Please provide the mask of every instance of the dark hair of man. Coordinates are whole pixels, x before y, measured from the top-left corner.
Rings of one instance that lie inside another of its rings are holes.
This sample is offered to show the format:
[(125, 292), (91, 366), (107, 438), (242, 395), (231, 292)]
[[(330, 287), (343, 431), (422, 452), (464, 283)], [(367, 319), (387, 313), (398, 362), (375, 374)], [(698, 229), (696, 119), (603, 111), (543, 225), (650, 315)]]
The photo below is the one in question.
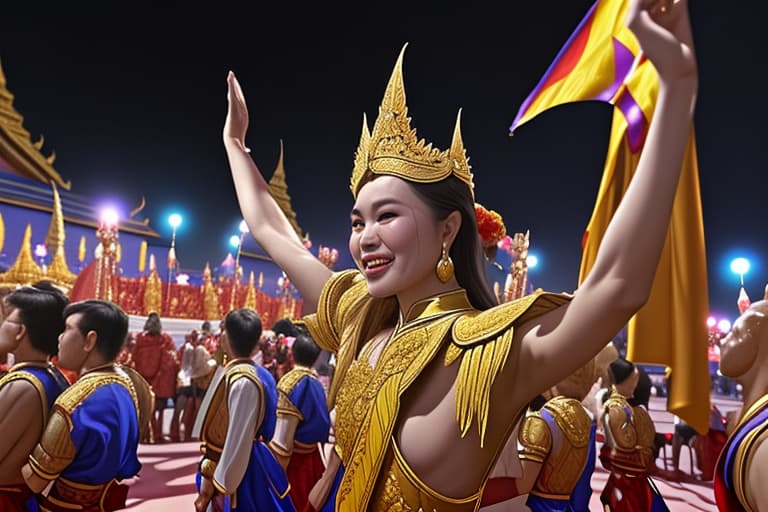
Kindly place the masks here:
[(19, 318), (26, 328), (32, 347), (49, 355), (55, 355), (58, 351), (58, 336), (64, 329), (64, 321), (62, 313), (69, 302), (65, 295), (48, 281), (42, 281), (30, 286), (26, 286), (15, 290), (6, 297), (5, 301), (19, 311)]
[(450, 257), (453, 261), (457, 283), (466, 290), (470, 303), (479, 310), (486, 310), (498, 304), (487, 277), (485, 261), (478, 231), (473, 199), (469, 187), (455, 176), (433, 183), (419, 183), (407, 182), (432, 210), (437, 220), (442, 220), (455, 210), (461, 213), (461, 226), (450, 250)]
[(287, 318), (282, 318), (275, 322), (271, 330), (277, 335), (282, 334), (288, 337), (296, 337), (298, 333), (296, 328), (291, 320)]
[(229, 312), (225, 318), (224, 323), (224, 328), (226, 332), (229, 345), (235, 357), (249, 357), (254, 350), (258, 343), (262, 333), (262, 326), (261, 321), (257, 313), (253, 310), (249, 308), (241, 308)]
[(211, 325), (210, 321), (206, 321), (208, 320), (202, 322), (201, 329), (204, 332), (210, 332), (211, 330)]
[(91, 331), (96, 332), (97, 336), (96, 348), (107, 360), (112, 361), (117, 357), (127, 338), (128, 332), (128, 316), (116, 305), (110, 302), (98, 300), (85, 300), (69, 304), (64, 310), (63, 315), (65, 319), (75, 314), (81, 314), (77, 327), (84, 337)]
[(155, 312), (151, 312), (148, 316), (144, 326), (144, 330), (151, 335), (159, 335), (162, 331), (162, 326), (161, 321), (159, 315)]
[(320, 347), (317, 345), (311, 337), (300, 332), (292, 344), (292, 351), (295, 362), (300, 365), (310, 367), (314, 365), (321, 351)]

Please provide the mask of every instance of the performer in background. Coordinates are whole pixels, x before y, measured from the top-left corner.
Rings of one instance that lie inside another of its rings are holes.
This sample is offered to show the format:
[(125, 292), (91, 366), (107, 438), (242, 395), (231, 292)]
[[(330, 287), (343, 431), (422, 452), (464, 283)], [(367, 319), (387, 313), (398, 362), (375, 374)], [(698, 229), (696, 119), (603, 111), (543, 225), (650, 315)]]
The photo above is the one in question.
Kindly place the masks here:
[(14, 354), (15, 362), (8, 374), (0, 379), (0, 510), (7, 512), (37, 510), (36, 503), (22, 476), (21, 469), (26, 462), (29, 454), (40, 439), (54, 401), (70, 384), (48, 359), (58, 351), (58, 336), (64, 329), (63, 311), (69, 300), (57, 289), (47, 282), (41, 282), (34, 285), (16, 289), (4, 298), (4, 317), (0, 326), (0, 355)]
[(64, 309), (65, 328), (59, 339), (59, 362), (63, 367), (81, 372), (79, 379), (57, 398), (41, 439), (29, 455), (27, 464), (22, 468), (22, 474), (32, 492), (40, 492), (53, 482), (48, 495), (41, 500), (41, 508), (51, 512), (119, 510), (125, 507), (128, 488), (119, 482), (137, 475), (141, 467), (137, 457), (139, 434), (138, 401), (131, 379), (114, 363), (127, 336), (128, 316), (113, 303), (97, 300), (87, 300), (70, 304)]
[(194, 503), (197, 512), (235, 509), (245, 511), (295, 511), (289, 495), (290, 488), (285, 473), (266, 444), (273, 436), (276, 420), (277, 392), (274, 380), (266, 370), (254, 363), (251, 357), (256, 348), (262, 329), (261, 322), (256, 312), (250, 309), (242, 308), (231, 312), (225, 317), (222, 345), (229, 361), (218, 379), (214, 379), (207, 392), (200, 413), (202, 417), (200, 434), (202, 457), (196, 479), (199, 493)]
[(720, 455), (715, 473), (715, 495), (718, 508), (721, 512), (759, 511), (768, 510), (768, 442), (768, 368), (768, 285), (763, 300), (753, 303), (734, 323), (731, 331), (721, 342), (720, 372), (724, 375), (737, 380), (743, 387), (743, 402), (742, 413), (734, 427)]
[(591, 360), (647, 300), (666, 234), (685, 147), (690, 131), (697, 88), (697, 76), (686, 2), (637, 1), (631, 2), (627, 23), (660, 76), (658, 101), (637, 170), (605, 234), (594, 267), (574, 296), (538, 292), (500, 306), (487, 282), (474, 211), (473, 180), (457, 121), (450, 149), (442, 151), (419, 139), (409, 122), (400, 53), (372, 131), (363, 126), (350, 184), (355, 201), (350, 216), (350, 249), (358, 269), (333, 273), (307, 250), (280, 209), (245, 145), (248, 115), (243, 93), (232, 72), (229, 76), (229, 109), (223, 135), (242, 214), (255, 240), (286, 273), (302, 295), (305, 311), (317, 313), (305, 319), (314, 340), (322, 347), (337, 353), (338, 362), (329, 398), (335, 413), (336, 444), (325, 473), (308, 497), (313, 507), (347, 511), (386, 510), (390, 507), (448, 511), (476, 510), (488, 472), (530, 400)]
[(592, 491), (590, 483), (595, 464), (596, 454), (595, 438), (596, 422), (591, 413), (582, 403), (588, 396), (599, 373), (597, 367), (598, 356), (584, 366), (533, 401), (518, 432), (518, 439), (521, 449), (518, 456), (522, 462), (522, 476), (518, 478), (490, 478), (483, 493), (482, 507), (529, 493), (526, 504), (533, 512), (588, 512)]
[(178, 358), (175, 345), (171, 336), (162, 330), (162, 324), (158, 314), (153, 312), (148, 315), (143, 331), (137, 335), (133, 353), (134, 368), (149, 382), (155, 395), (155, 408), (152, 421), (152, 442), (158, 443), (163, 441), (163, 425), (164, 413), (168, 400), (175, 397), (176, 385), (176, 378), (178, 371)]
[(296, 365), (278, 381), (278, 402), (276, 432), (269, 445), (282, 467), (286, 470), (291, 489), (291, 498), (297, 510), (304, 510), (307, 505), (309, 492), (319, 479), (325, 468), (319, 449), (319, 443), (327, 443), (330, 429), (330, 420), (325, 392), (313, 367), (320, 353), (320, 349), (306, 332), (298, 332), (292, 347), (293, 355)]
[(655, 427), (646, 406), (642, 404), (643, 398), (636, 399), (635, 394), (640, 378), (640, 373), (634, 364), (620, 357), (609, 365), (609, 372), (614, 383), (603, 407), (603, 421), (605, 441), (600, 451), (600, 460), (604, 468), (611, 473), (601, 494), (601, 501), (607, 511), (624, 512), (663, 512), (669, 510), (658, 492), (649, 475), (655, 463), (654, 451)]

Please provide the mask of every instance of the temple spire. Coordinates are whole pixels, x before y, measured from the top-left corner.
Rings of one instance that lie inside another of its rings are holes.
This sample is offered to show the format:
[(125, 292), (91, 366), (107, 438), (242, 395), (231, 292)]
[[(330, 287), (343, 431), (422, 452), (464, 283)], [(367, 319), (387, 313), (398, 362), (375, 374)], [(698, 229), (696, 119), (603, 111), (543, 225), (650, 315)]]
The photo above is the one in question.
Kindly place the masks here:
[(303, 238), (302, 231), (297, 222), (296, 218), (296, 214), (292, 208), (291, 203), (291, 199), (288, 193), (284, 165), (284, 157), (283, 144), (281, 139), (280, 144), (280, 154), (278, 162), (273, 174), (269, 182), (270, 191), (273, 197), (289, 221), (294, 230), (300, 238)]

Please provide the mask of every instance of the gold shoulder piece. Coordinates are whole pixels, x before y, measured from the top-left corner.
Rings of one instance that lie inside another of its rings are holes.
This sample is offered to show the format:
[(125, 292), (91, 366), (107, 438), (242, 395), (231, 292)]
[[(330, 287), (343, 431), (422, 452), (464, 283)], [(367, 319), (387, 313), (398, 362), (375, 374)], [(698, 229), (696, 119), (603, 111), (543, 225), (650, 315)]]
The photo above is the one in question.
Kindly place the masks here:
[(589, 441), (589, 436), (591, 424), (591, 419), (580, 402), (574, 399), (563, 397), (556, 397), (547, 402), (544, 407), (551, 412), (558, 426), (572, 445), (576, 448), (586, 447)]
[(30, 373), (23, 371), (12, 371), (1, 378), (0, 379), (0, 389), (7, 384), (15, 381), (22, 380), (32, 385), (38, 393), (40, 399), (43, 425), (46, 423), (48, 414), (48, 405), (47, 394), (41, 381), (37, 377)]
[(290, 394), (298, 383), (303, 377), (308, 376), (311, 378), (315, 378), (316, 373), (311, 368), (299, 367), (297, 366), (281, 377), (277, 383), (277, 388), (286, 394)]
[(538, 291), (531, 294), (510, 302), (505, 303), (485, 311), (467, 314), (455, 322), (452, 329), (453, 340), (455, 344), (461, 347), (467, 347), (484, 342), (499, 335), (514, 325), (519, 325), (569, 302), (571, 297), (564, 294), (557, 294)]
[(265, 410), (265, 394), (264, 385), (259, 377), (255, 367), (249, 364), (239, 364), (227, 369), (226, 378), (226, 403), (228, 403), (229, 391), (230, 387), (237, 381), (243, 378), (250, 380), (257, 387), (260, 398), (260, 409), (257, 420), (254, 427), (258, 430), (263, 422)]
[(137, 411), (139, 420), (140, 438), (144, 439), (148, 438), (152, 416), (155, 406), (155, 394), (151, 387), (144, 377), (131, 367), (120, 365), (119, 369), (126, 374), (131, 381), (135, 392), (138, 405)]
[(552, 446), (552, 435), (546, 422), (538, 411), (527, 414), (518, 432), (518, 440), (522, 447), (517, 456), (523, 460), (529, 460), (540, 463), (543, 463), (550, 451)]
[(656, 433), (654, 424), (648, 412), (642, 407), (633, 407), (632, 419), (637, 435), (637, 444), (644, 448), (653, 448)]
[(30, 467), (40, 477), (48, 481), (56, 479), (59, 475), (73, 461), (76, 451), (70, 434), (73, 427), (69, 413), (56, 404), (44, 431), (40, 441), (29, 456)]
[(102, 386), (114, 383), (121, 385), (128, 391), (132, 399), (138, 417), (139, 405), (137, 395), (130, 378), (116, 367), (115, 373), (97, 372), (85, 375), (79, 379), (62, 393), (56, 400), (56, 405), (71, 415), (76, 408), (89, 396), (97, 389)]
[(299, 409), (290, 400), (289, 395), (301, 379), (305, 377), (315, 378), (315, 372), (310, 368), (300, 367), (296, 367), (281, 377), (277, 384), (278, 392), (278, 412), (284, 414), (297, 416), (301, 422), (304, 418)]
[(448, 348), (445, 358), (445, 366), (452, 364), (461, 356), (461, 362), (457, 377), (457, 419), (463, 436), (468, 432), (473, 418), (477, 417), (482, 448), (487, 424), (490, 391), (495, 380), (506, 362), (512, 343), (515, 326), (545, 313), (570, 301), (567, 295), (538, 292), (511, 302), (503, 304), (482, 312), (474, 311), (464, 314), (455, 321), (452, 327), (452, 343)]
[(346, 270), (334, 274), (325, 285), (320, 295), (317, 312), (302, 318), (302, 322), (306, 325), (313, 339), (321, 348), (335, 353), (339, 350), (340, 340), (340, 320), (353, 301), (363, 295), (367, 295), (367, 287), (365, 281), (357, 270)]
[(625, 398), (618, 394), (614, 389), (610, 397), (606, 402), (604, 406), (606, 428), (609, 430), (617, 448), (623, 450), (633, 450), (637, 443), (637, 433), (631, 421), (631, 408)]

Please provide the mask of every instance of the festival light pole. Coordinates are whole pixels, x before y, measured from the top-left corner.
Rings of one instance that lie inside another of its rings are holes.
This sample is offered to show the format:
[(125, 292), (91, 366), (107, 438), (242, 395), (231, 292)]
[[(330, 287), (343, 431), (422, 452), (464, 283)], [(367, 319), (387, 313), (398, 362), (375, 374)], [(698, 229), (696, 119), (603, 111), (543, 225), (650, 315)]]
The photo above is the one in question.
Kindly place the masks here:
[(751, 265), (749, 259), (742, 257), (737, 257), (732, 260), (730, 264), (730, 268), (732, 272), (739, 275), (740, 279), (740, 289), (737, 303), (740, 313), (743, 313), (749, 306), (751, 302), (744, 288), (744, 274), (748, 273)]
[(167, 263), (168, 269), (168, 274), (167, 295), (166, 302), (168, 305), (168, 309), (170, 312), (171, 285), (172, 273), (177, 264), (177, 260), (175, 251), (176, 231), (181, 226), (183, 219), (181, 215), (177, 213), (173, 213), (168, 217), (168, 221), (172, 229), (172, 238), (170, 247), (168, 253)]
[(240, 235), (233, 235), (230, 238), (230, 244), (234, 247), (236, 247), (236, 254), (233, 275), (233, 280), (230, 301), (230, 311), (234, 308), (237, 287), (239, 286), (240, 276), (239, 278), (240, 267), (239, 262), (242, 250), (242, 247), (245, 236), (249, 231), (246, 222), (242, 220), (238, 227)]
[(113, 301), (113, 277), (116, 273), (116, 260), (119, 216), (114, 209), (108, 208), (101, 212), (99, 225), (96, 234), (100, 244), (97, 249), (97, 256), (98, 260), (97, 267), (95, 298), (109, 301)]

